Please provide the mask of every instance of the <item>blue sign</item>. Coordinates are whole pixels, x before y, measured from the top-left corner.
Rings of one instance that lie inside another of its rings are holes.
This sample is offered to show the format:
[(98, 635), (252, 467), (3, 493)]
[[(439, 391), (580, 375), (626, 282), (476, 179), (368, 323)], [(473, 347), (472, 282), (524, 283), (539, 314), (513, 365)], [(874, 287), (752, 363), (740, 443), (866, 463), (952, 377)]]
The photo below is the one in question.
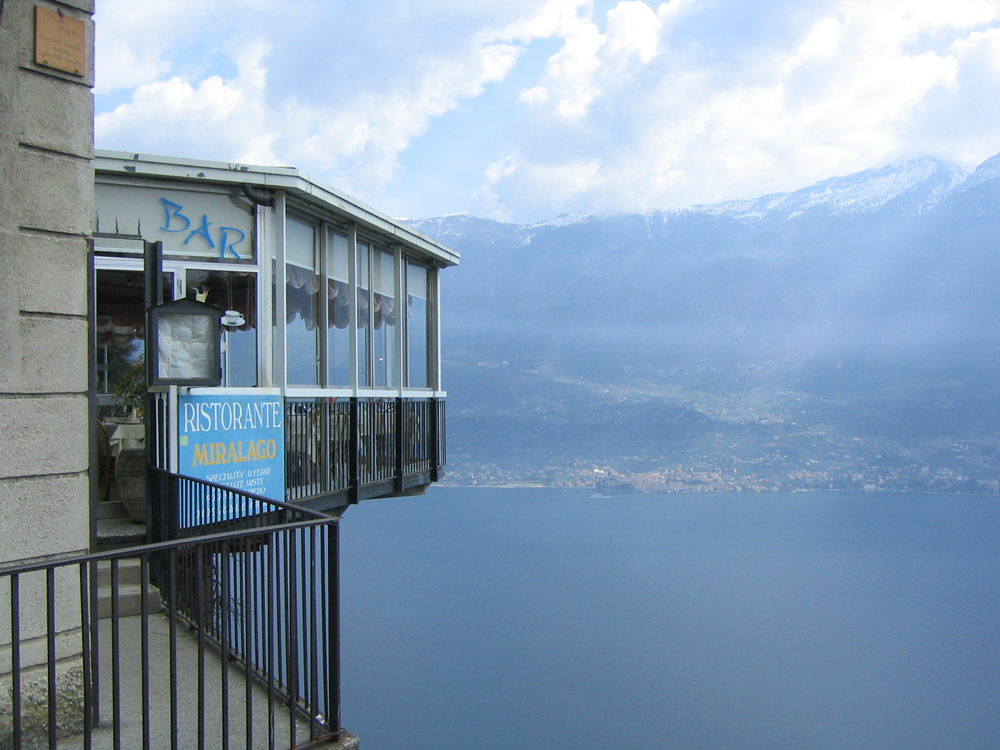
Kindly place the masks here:
[(285, 501), (283, 400), (280, 396), (189, 395), (180, 397), (178, 413), (179, 473), (271, 499)]

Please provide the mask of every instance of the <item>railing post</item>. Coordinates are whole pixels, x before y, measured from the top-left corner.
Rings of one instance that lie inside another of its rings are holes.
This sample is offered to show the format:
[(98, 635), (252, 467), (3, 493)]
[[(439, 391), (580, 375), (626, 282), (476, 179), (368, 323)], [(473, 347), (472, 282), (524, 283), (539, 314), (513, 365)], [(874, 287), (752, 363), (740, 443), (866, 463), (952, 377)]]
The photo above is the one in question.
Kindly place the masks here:
[(405, 403), (403, 398), (399, 397), (395, 399), (395, 433), (394, 437), (396, 453), (394, 488), (397, 493), (401, 493), (404, 489), (403, 484), (403, 479), (405, 471), (405, 460), (404, 435)]
[(360, 437), (359, 400), (356, 396), (350, 399), (350, 443), (349, 466), (349, 482), (348, 493), (349, 503), (356, 504), (359, 498), (360, 468)]
[(440, 459), (439, 452), (440, 444), (438, 426), (438, 399), (431, 398), (429, 404), (429, 415), (430, 464), (430, 469), (431, 481), (435, 482), (439, 481), (439, 473)]
[(168, 540), (172, 541), (180, 538), (180, 494), (179, 476), (171, 474), (168, 477), (165, 509)]
[(327, 709), (326, 716), (328, 728), (333, 732), (336, 741), (340, 741), (341, 731), (340, 664), (340, 626), (339, 603), (339, 522), (335, 521), (327, 526), (328, 538), (328, 613), (327, 622), (329, 630), (328, 635), (328, 662)]
[(320, 438), (321, 452), (320, 460), (321, 482), (320, 488), (321, 492), (330, 492), (334, 486), (333, 477), (333, 464), (331, 457), (333, 442), (333, 433), (332, 429), (334, 405), (334, 400), (327, 398), (320, 405), (322, 412), (322, 430)]

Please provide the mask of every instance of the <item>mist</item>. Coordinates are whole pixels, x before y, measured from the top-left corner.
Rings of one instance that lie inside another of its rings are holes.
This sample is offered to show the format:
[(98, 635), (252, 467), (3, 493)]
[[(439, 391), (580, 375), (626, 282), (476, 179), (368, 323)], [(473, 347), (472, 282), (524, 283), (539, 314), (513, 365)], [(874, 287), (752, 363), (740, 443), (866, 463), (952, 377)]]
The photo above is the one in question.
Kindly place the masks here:
[[(681, 461), (686, 448), (732, 429), (734, 412), (833, 431), (841, 441), (892, 441), (894, 454), (924, 461), (927, 444), (942, 438), (987, 440), (1000, 431), (1000, 412), (993, 388), (1000, 370), (1000, 273), (995, 236), (1000, 219), (1000, 157), (992, 157), (972, 175), (931, 159), (864, 172), (784, 194), (743, 202), (603, 217), (576, 215), (534, 225), (515, 225), (463, 216), (414, 222), (416, 227), (462, 252), (462, 266), (449, 274), (443, 292), (446, 379), (456, 413), (454, 443), (482, 447), (459, 453), (470, 465), (486, 460), (514, 466), (526, 460), (495, 428), (539, 436), (537, 450), (550, 462), (602, 459), (593, 445), (601, 430), (581, 414), (582, 405), (596, 412), (620, 410), (623, 398), (647, 399), (646, 409), (621, 436), (604, 440), (606, 462), (622, 461), (625, 443), (633, 454)], [(663, 428), (678, 408), (700, 417), (670, 440)], [(577, 404), (576, 416), (557, 416), (559, 404)], [(464, 424), (462, 413), (474, 413), (480, 425)], [(720, 461), (728, 456), (720, 450), (701, 455)], [(818, 461), (807, 450), (801, 461)]]

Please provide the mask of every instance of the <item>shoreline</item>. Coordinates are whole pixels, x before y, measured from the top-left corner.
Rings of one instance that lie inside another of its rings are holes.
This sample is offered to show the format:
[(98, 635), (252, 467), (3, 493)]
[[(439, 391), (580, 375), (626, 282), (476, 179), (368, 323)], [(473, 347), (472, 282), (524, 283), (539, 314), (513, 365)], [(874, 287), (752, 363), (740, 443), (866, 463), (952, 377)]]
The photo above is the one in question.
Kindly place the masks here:
[(764, 495), (773, 494), (818, 493), (840, 493), (882, 495), (915, 494), (948, 497), (976, 497), (1000, 499), (1000, 494), (979, 493), (941, 492), (914, 489), (900, 490), (863, 490), (826, 488), (806, 489), (785, 489), (774, 491), (730, 490), (645, 492), (639, 491), (616, 493), (604, 493), (596, 492), (594, 487), (561, 485), (527, 484), (465, 485), (438, 483), (437, 487), (443, 489), (543, 489), (590, 490), (594, 497), (614, 498), (635, 495), (689, 495), (734, 494)]

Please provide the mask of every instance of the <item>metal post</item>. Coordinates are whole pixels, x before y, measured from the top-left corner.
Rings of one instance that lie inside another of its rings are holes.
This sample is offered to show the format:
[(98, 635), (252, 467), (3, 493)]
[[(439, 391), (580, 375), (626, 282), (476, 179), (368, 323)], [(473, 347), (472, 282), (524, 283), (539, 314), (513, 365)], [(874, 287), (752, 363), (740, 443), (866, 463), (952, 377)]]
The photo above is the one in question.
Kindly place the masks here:
[(156, 334), (151, 330), (149, 310), (162, 303), (162, 242), (144, 242), (144, 296), (146, 325), (145, 330), (145, 364), (146, 380), (145, 413), (144, 417), (145, 429), (146, 483), (146, 531), (152, 529), (156, 520), (153, 516), (153, 506), (152, 497), (154, 478), (150, 469), (156, 462), (156, 451), (160, 449), (156, 425), (156, 408), (155, 397), (149, 392), (149, 383), (153, 381), (152, 360), (148, 355), (151, 337)]
[(400, 397), (395, 399), (395, 431), (394, 439), (396, 451), (395, 462), (395, 475), (394, 488), (397, 493), (401, 493), (404, 489), (403, 482), (405, 463), (404, 438), (405, 434), (404, 427), (404, 414), (405, 404), (404, 399)]
[(328, 563), (329, 567), (328, 580), (329, 591), (327, 600), (328, 610), (327, 624), (329, 628), (328, 639), (328, 672), (327, 699), (328, 703), (326, 717), (328, 727), (335, 733), (335, 739), (339, 741), (341, 733), (340, 661), (339, 582), (339, 521), (328, 525)]
[(438, 400), (432, 397), (429, 404), (429, 421), (431, 461), (430, 471), (432, 483), (439, 481), (440, 454), (440, 438), (438, 430)]
[(90, 533), (89, 548), (93, 553), (97, 547), (97, 515), (99, 498), (98, 429), (99, 412), (97, 407), (96, 344), (96, 274), (94, 264), (94, 245), (92, 237), (88, 242), (87, 275), (88, 371), (89, 439), (90, 450), (89, 471), (90, 515)]
[(350, 440), (348, 497), (351, 504), (356, 504), (359, 498), (360, 468), (360, 439), (359, 400), (356, 396), (350, 399)]

